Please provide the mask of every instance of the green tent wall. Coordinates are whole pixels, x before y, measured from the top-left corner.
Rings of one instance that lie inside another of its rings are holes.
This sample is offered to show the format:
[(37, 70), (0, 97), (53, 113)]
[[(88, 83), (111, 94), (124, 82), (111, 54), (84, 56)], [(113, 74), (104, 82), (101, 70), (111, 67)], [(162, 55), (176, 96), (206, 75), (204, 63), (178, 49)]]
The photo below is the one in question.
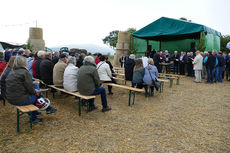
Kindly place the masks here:
[(147, 49), (147, 40), (149, 41), (149, 45), (151, 45), (152, 49), (159, 50), (160, 48), (160, 41), (161, 43), (161, 50), (166, 50), (166, 49), (171, 52), (172, 52), (176, 50), (180, 52), (181, 51), (186, 51), (190, 50), (190, 46), (192, 42), (196, 43), (196, 49), (200, 41), (200, 33), (203, 32), (203, 36), (205, 40), (205, 51), (214, 50), (220, 51), (220, 38), (221, 34), (219, 32), (205, 26), (198, 24), (180, 20), (163, 17), (159, 19), (139, 30), (132, 35), (134, 36), (133, 43), (133, 48), (136, 52), (137, 57), (138, 56), (144, 56)]

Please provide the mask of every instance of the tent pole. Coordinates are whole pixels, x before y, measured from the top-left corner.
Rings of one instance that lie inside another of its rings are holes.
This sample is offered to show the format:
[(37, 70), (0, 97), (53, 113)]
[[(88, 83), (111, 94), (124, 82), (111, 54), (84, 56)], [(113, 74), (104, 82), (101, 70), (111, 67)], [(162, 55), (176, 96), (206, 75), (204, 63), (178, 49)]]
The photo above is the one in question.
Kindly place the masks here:
[(201, 31), (200, 34), (200, 42), (201, 42), (203, 35), (203, 31)]

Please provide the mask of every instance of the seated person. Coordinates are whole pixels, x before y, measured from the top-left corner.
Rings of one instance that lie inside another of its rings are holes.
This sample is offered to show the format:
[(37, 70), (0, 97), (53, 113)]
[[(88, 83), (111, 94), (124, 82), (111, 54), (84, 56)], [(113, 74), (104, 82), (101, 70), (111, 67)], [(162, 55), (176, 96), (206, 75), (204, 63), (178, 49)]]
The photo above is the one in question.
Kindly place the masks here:
[(126, 61), (124, 66), (125, 70), (125, 80), (130, 81), (132, 81), (133, 75), (133, 71), (135, 64), (135, 56), (136, 55), (132, 54), (128, 57), (130, 58)]
[(45, 84), (49, 85), (53, 85), (53, 71), (54, 65), (52, 61), (52, 54), (51, 52), (47, 52), (45, 55), (45, 59), (42, 60), (40, 64), (40, 75), (41, 79)]
[(63, 88), (63, 84), (64, 74), (65, 69), (67, 66), (67, 56), (65, 54), (61, 54), (59, 57), (59, 59), (58, 63), (55, 64), (53, 71), (53, 82), (56, 87)]
[[(94, 60), (95, 59), (91, 56), (86, 56), (84, 59), (84, 65), (79, 69), (77, 79), (77, 87), (80, 94), (85, 95), (96, 95), (100, 94), (103, 108), (102, 111), (103, 112), (111, 110), (111, 108), (107, 105), (106, 92), (105, 88), (104, 87), (100, 87), (100, 81), (99, 77)], [(89, 111), (91, 111), (97, 109), (97, 108), (94, 104), (94, 99), (90, 99), (89, 102)]]
[(143, 78), (145, 74), (145, 67), (144, 69), (142, 59), (138, 59), (136, 62), (136, 64), (134, 68), (132, 83), (132, 87), (142, 88), (143, 86)]
[[(41, 94), (39, 90), (38, 86), (34, 86), (33, 83), (32, 78), (27, 68), (28, 63), (26, 58), (21, 56), (17, 56), (15, 59), (13, 67), (13, 71), (10, 72), (6, 79), (6, 97), (9, 103), (13, 104), (11, 105), (22, 106), (32, 104), (36, 105), (34, 104), (38, 101), (37, 100), (41, 98)], [(43, 122), (42, 121), (42, 119), (36, 117), (40, 114), (36, 111), (32, 111), (32, 119), (33, 123)], [(56, 112), (56, 111), (57, 110), (50, 106), (46, 109), (46, 113), (49, 114)]]
[[(153, 59), (149, 58), (148, 61), (148, 66), (145, 67), (145, 73), (143, 78), (143, 82), (148, 85), (152, 85), (153, 84), (152, 80), (156, 80), (158, 77), (159, 76), (157, 68), (154, 64), (154, 63)], [(154, 92), (154, 88), (153, 86), (149, 87), (151, 88), (151, 92), (150, 95), (153, 96)], [(146, 86), (145, 91), (146, 89), (146, 93), (148, 93), (147, 88)]]
[[(97, 65), (97, 71), (99, 75), (100, 81), (104, 82), (105, 83), (116, 83), (111, 79), (112, 77), (112, 75), (109, 64), (107, 64), (105, 60), (105, 56), (101, 55), (103, 56), (100, 56), (100, 61)], [(112, 86), (108, 86), (108, 88), (109, 94), (113, 94), (112, 91)]]
[(70, 91), (72, 92), (77, 91), (77, 74), (79, 69), (80, 68), (76, 67), (76, 59), (75, 57), (71, 57), (71, 55), (68, 59), (67, 66), (65, 69), (64, 74), (64, 81), (63, 85), (65, 90)]
[(12, 70), (15, 58), (15, 56), (11, 56), (9, 62), (6, 67), (6, 68), (3, 72), (1, 76), (1, 94), (3, 98), (6, 98), (6, 81), (5, 81), (7, 77), (11, 70)]

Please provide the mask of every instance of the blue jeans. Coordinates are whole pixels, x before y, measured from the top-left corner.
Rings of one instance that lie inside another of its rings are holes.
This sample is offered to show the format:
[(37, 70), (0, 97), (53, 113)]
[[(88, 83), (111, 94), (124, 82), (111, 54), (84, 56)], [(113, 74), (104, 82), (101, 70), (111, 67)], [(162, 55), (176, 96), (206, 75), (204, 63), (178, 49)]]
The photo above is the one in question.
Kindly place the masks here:
[(207, 68), (207, 82), (213, 83), (215, 74), (215, 69), (213, 68), (214, 69)]
[[(92, 95), (99, 95), (100, 93), (101, 97), (101, 100), (103, 108), (106, 108), (107, 106), (106, 91), (104, 87), (99, 87), (95, 88), (95, 89)], [(94, 100), (96, 99), (90, 99), (89, 101), (89, 105), (92, 106), (94, 105)]]
[(219, 67), (216, 67), (215, 70), (215, 82), (218, 81), (219, 71)]
[(223, 80), (222, 75), (222, 74), (224, 70), (224, 67), (218, 67), (218, 81), (221, 82), (222, 82), (222, 78)]

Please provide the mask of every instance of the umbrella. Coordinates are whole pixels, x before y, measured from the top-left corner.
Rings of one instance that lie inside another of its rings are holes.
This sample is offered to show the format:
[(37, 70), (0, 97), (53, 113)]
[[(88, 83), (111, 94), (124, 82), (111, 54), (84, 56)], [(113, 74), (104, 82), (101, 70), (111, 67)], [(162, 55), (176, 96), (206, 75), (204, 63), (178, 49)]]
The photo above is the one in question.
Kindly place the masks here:
[(230, 42), (228, 42), (226, 46), (226, 48), (230, 49)]

